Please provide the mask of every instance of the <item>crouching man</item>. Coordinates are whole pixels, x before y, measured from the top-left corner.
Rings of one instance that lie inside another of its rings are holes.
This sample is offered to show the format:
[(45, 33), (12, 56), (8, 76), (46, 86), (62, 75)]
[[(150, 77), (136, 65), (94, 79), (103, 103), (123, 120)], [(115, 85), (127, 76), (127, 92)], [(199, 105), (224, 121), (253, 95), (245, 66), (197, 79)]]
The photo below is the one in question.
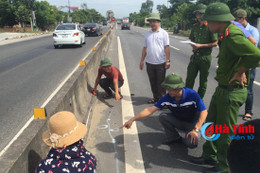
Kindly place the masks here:
[(166, 78), (162, 84), (162, 87), (166, 89), (168, 93), (164, 96), (156, 103), (152, 106), (146, 108), (137, 115), (132, 118), (124, 124), (121, 128), (125, 127), (125, 128), (129, 129), (134, 121), (147, 117), (151, 115), (155, 112), (167, 106), (170, 112), (160, 114), (159, 118), (160, 122), (165, 129), (166, 137), (165, 141), (161, 143), (165, 145), (170, 145), (174, 143), (179, 143), (183, 141), (177, 130), (178, 129), (186, 132), (185, 139), (185, 143), (189, 148), (193, 148), (197, 147), (200, 134), (200, 129), (204, 122), (207, 116), (207, 111), (205, 106), (202, 100), (197, 92), (191, 89), (185, 87), (185, 85), (181, 77), (177, 74), (169, 74)]
[[(98, 70), (98, 74), (96, 78), (94, 89), (93, 88), (92, 92), (96, 92), (98, 84), (104, 89), (106, 93), (105, 94), (103, 97), (104, 99), (111, 98), (112, 96), (112, 89), (114, 92), (115, 96), (115, 100), (120, 100), (123, 96), (120, 94), (119, 89), (119, 88), (123, 86), (124, 82), (124, 81), (123, 77), (121, 73), (116, 67), (112, 65), (111, 61), (107, 58), (103, 58), (101, 61), (100, 66)], [(106, 78), (101, 79), (102, 75), (106, 76), (104, 77)]]

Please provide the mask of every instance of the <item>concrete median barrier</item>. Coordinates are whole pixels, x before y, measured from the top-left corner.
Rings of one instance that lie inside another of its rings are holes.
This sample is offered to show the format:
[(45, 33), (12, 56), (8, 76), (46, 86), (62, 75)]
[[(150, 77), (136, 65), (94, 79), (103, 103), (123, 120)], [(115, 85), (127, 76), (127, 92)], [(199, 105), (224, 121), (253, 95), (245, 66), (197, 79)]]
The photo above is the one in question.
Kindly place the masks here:
[(99, 44), (97, 44), (96, 50), (91, 52), (85, 61), (87, 66), (79, 66), (73, 74), (66, 82), (58, 92), (49, 102), (45, 107), (47, 118), (43, 120), (39, 119), (37, 120), (33, 120), (30, 124), (9, 147), (0, 158), (0, 172), (21, 173), (33, 173), (38, 163), (41, 159), (45, 157), (49, 149), (42, 141), (41, 137), (43, 132), (47, 129), (47, 121), (50, 116), (57, 112), (64, 110), (70, 111), (74, 113), (79, 121), (85, 123), (91, 119), (90, 111), (96, 101), (96, 97), (91, 94), (91, 90), (94, 84), (97, 71), (101, 58), (103, 58), (106, 51), (108, 50), (112, 35), (110, 29), (106, 34), (106, 35)]

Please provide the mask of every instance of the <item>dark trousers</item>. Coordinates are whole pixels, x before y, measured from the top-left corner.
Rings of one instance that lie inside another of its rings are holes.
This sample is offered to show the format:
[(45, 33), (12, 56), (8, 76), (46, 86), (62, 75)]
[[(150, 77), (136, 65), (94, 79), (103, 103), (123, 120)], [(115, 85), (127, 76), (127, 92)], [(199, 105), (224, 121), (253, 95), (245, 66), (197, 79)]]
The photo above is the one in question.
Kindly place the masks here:
[[(191, 143), (191, 138), (189, 137), (187, 138), (186, 136), (194, 127), (197, 121), (197, 116), (196, 119), (195, 117), (196, 121), (192, 122), (183, 121), (175, 117), (173, 113), (169, 112), (171, 113), (161, 113), (159, 116), (159, 120), (163, 127), (164, 127), (166, 136), (168, 141), (174, 140), (179, 138), (180, 136), (177, 130), (178, 129), (185, 132), (185, 142), (186, 146), (190, 148), (194, 148), (198, 146)], [(200, 137), (200, 132), (198, 133), (199, 137)]]
[(165, 95), (166, 91), (161, 85), (165, 78), (166, 71), (165, 64), (165, 63), (156, 65), (152, 64), (146, 63), (147, 68), (147, 72), (149, 79), (152, 92), (155, 99), (159, 99), (163, 96)]
[[(100, 84), (101, 88), (103, 88), (107, 94), (112, 95), (112, 91), (111, 90), (115, 91), (114, 84), (112, 79), (104, 78), (99, 81), (99, 86)], [(122, 87), (124, 83), (124, 81), (122, 81), (118, 80), (118, 88)]]
[(253, 88), (256, 72), (256, 68), (252, 69), (250, 69), (250, 79), (249, 83), (250, 82), (247, 88), (247, 98), (245, 106), (245, 113), (247, 113), (252, 114), (252, 110), (253, 106), (254, 96)]

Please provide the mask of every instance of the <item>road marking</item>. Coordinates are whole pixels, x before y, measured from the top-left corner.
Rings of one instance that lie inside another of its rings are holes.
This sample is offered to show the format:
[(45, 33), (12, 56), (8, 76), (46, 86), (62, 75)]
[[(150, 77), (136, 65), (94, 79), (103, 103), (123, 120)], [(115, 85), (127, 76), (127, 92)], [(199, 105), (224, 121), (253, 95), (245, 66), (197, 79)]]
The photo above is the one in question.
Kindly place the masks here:
[(256, 85), (260, 86), (260, 83), (256, 81), (254, 81), (254, 85), (255, 83)]
[[(18, 138), (23, 132), (30, 124), (34, 119), (34, 115), (31, 116), (31, 117), (25, 124), (18, 132), (13, 138), (4, 148), (0, 153), (0, 158)], [(80, 68), (79, 63), (73, 70), (63, 81), (53, 92), (40, 107), (43, 108), (47, 105), (50, 100), (54, 97), (63, 86), (74, 73), (78, 68), (79, 66)], [(90, 51), (86, 54), (88, 55), (84, 56), (83, 60), (87, 60), (85, 59), (88, 58), (88, 56), (92, 53), (92, 49), (90, 49)], [(100, 40), (99, 40), (95, 46), (98, 45)]]
[[(145, 173), (145, 171), (142, 154), (139, 140), (137, 128), (136, 123), (133, 123), (132, 127), (129, 129), (123, 129), (124, 137), (125, 159), (125, 167), (126, 173), (133, 173), (131, 172), (140, 173)], [(118, 43), (118, 47), (119, 67), (121, 72), (124, 77), (124, 84), (121, 88), (121, 92), (124, 97), (128, 99), (122, 99), (121, 103), (122, 105), (122, 115), (123, 123), (129, 120), (129, 116), (133, 116), (134, 115), (134, 111), (131, 98), (129, 86), (126, 69), (123, 54), (120, 39), (118, 35), (117, 39)]]
[(111, 141), (113, 144), (115, 153), (116, 163), (116, 167), (117, 173), (120, 173), (119, 168), (119, 167), (118, 152), (116, 140), (111, 133), (113, 130), (113, 128), (112, 130), (110, 124), (111, 118), (111, 110), (109, 113), (109, 117), (107, 118), (108, 132), (111, 139)]
[(176, 50), (181, 50), (171, 45), (170, 46), (170, 47)]

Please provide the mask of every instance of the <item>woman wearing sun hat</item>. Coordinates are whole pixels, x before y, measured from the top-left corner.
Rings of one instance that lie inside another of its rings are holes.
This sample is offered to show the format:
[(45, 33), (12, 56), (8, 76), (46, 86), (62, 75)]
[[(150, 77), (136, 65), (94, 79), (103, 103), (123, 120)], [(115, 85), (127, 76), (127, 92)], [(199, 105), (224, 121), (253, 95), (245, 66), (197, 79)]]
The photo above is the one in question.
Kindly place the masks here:
[(45, 132), (43, 134), (42, 138), (45, 143), (46, 144), (51, 147), (51, 148), (46, 158), (41, 161), (36, 169), (35, 173), (48, 173), (67, 172), (74, 173), (81, 172), (90, 173), (94, 173), (96, 168), (96, 158), (88, 151), (87, 151), (83, 145), (83, 141), (82, 139), (85, 135), (87, 131), (87, 127), (83, 124), (81, 122), (77, 121), (75, 116), (72, 112), (63, 111), (55, 114), (49, 119), (49, 129)]

